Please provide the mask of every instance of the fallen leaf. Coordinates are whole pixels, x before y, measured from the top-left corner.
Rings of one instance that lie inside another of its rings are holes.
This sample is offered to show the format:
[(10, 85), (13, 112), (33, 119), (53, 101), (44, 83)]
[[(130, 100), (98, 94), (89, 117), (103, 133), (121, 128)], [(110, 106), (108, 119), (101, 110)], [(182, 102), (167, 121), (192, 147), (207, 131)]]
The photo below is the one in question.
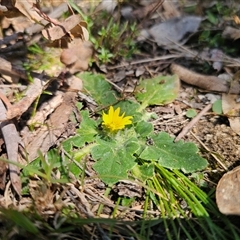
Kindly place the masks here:
[(229, 120), (230, 126), (234, 132), (240, 135), (240, 103), (236, 101), (239, 96), (240, 95), (232, 94), (222, 94), (222, 105), (223, 113), (227, 115)]
[(82, 22), (81, 19), (80, 15), (73, 15), (69, 17), (63, 22), (58, 25), (51, 27), (47, 29), (42, 30), (42, 33), (45, 38), (51, 41), (59, 40), (60, 39), (66, 35), (70, 33), (74, 35), (74, 37), (80, 37), (84, 39), (89, 37), (88, 36), (86, 33), (86, 24), (83, 20)]
[(218, 183), (216, 191), (216, 200), (219, 210), (224, 214), (236, 215), (240, 215), (240, 166), (239, 166), (230, 171), (223, 175), (223, 176)]
[[(27, 111), (30, 106), (35, 100), (38, 96), (40, 96), (44, 88), (49, 82), (39, 78), (35, 77), (34, 79), (33, 77), (33, 82), (29, 87), (25, 93), (25, 96), (18, 102), (11, 106), (6, 115), (6, 119), (10, 120), (18, 116), (18, 117), (22, 115), (23, 113)], [(40, 74), (39, 77), (41, 77)]]
[(240, 38), (240, 30), (229, 26), (227, 26), (224, 30), (222, 34), (223, 39), (224, 38), (227, 38), (235, 40)]
[[(72, 76), (67, 79), (68, 88), (62, 92), (57, 90), (57, 95), (60, 95), (57, 99), (54, 97), (47, 102), (43, 108), (48, 108), (47, 105), (51, 108), (49, 112), (44, 116), (47, 118), (44, 123), (38, 128), (33, 131), (29, 130), (29, 126), (26, 126), (22, 129), (21, 134), (23, 137), (22, 141), (24, 142), (26, 152), (29, 153), (27, 154), (29, 163), (39, 156), (39, 151), (44, 155), (48, 152), (49, 148), (56, 144), (60, 141), (61, 137), (66, 138), (64, 137), (74, 134), (70, 131), (75, 131), (75, 128), (71, 128), (72, 125), (69, 119), (76, 105), (76, 100), (77, 92), (81, 90), (82, 86), (82, 80), (74, 76)], [(60, 104), (56, 103), (58, 102), (60, 97)], [(43, 111), (42, 107), (39, 108)], [(41, 121), (41, 119), (36, 119), (39, 120)], [(65, 134), (65, 136), (61, 136)]]
[(24, 15), (30, 20), (34, 22), (39, 22), (44, 19), (38, 14), (34, 8), (35, 7), (37, 7), (38, 3), (38, 1), (36, 0), (16, 0), (15, 3), (15, 7)]
[[(6, 184), (6, 177), (7, 167), (7, 163), (6, 163), (2, 161), (0, 161), (0, 188), (3, 192), (4, 191)], [(5, 158), (4, 157), (3, 154), (1, 157)], [(1, 144), (2, 146), (2, 143)]]
[(159, 24), (156, 24), (149, 29), (149, 31), (148, 31), (153, 38), (159, 46), (161, 46), (165, 48), (169, 48), (176, 47), (176, 43), (181, 45), (185, 43), (189, 38), (192, 34), (196, 32), (200, 24), (202, 19), (200, 17), (194, 16), (185, 16), (187, 17), (182, 17), (172, 18), (166, 21)]
[(71, 73), (75, 73), (79, 71), (87, 70), (88, 68), (88, 64), (92, 56), (93, 52), (93, 48), (91, 43), (87, 41), (84, 41), (78, 38), (76, 38), (67, 46), (70, 48), (64, 49), (60, 57), (61, 62), (66, 65), (69, 70)]

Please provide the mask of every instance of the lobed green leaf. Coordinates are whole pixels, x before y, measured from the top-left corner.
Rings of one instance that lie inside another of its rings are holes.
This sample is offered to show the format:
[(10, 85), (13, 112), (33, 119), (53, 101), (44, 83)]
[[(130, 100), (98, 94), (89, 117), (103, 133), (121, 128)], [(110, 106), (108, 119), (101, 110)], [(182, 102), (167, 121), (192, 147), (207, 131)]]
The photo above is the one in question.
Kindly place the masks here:
[(109, 185), (113, 185), (120, 180), (128, 178), (127, 171), (133, 168), (136, 164), (134, 154), (139, 148), (138, 140), (135, 138), (126, 139), (121, 142), (115, 141), (111, 141), (111, 142), (98, 139), (97, 144), (99, 144), (91, 149), (91, 153), (94, 160), (97, 161), (93, 166), (94, 170), (98, 173), (102, 181)]
[(143, 108), (150, 105), (159, 105), (166, 104), (171, 102), (176, 98), (179, 91), (180, 86), (180, 82), (178, 76), (174, 75), (170, 76), (158, 76), (152, 79), (146, 79), (141, 81), (140, 84), (137, 89), (136, 97), (138, 101), (142, 102)]
[(159, 163), (161, 166), (172, 169), (180, 169), (186, 173), (195, 172), (195, 171), (204, 169), (207, 165), (207, 161), (203, 158), (197, 154), (198, 149), (195, 144), (191, 143), (184, 143), (183, 141), (179, 141), (175, 143), (173, 138), (171, 138), (166, 132), (162, 132), (158, 134), (152, 134), (151, 137), (154, 145), (147, 146), (140, 155), (140, 158), (148, 160), (153, 160)]

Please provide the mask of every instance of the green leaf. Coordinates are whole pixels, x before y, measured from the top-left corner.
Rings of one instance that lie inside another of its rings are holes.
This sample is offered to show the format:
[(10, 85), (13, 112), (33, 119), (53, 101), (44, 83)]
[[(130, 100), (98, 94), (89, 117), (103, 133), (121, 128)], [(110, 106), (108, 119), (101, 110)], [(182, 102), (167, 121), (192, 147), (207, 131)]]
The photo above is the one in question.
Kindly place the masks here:
[(222, 114), (223, 113), (222, 106), (222, 100), (218, 99), (220, 100), (216, 100), (213, 104), (212, 109), (216, 114)]
[(79, 147), (79, 148), (83, 146), (85, 143), (85, 137), (79, 136), (78, 134), (74, 136), (69, 138), (62, 143), (63, 145), (63, 147), (69, 154), (72, 149), (74, 145), (74, 147)]
[(73, 162), (72, 162), (70, 163), (69, 163), (67, 167), (68, 167), (69, 170), (77, 179), (78, 177), (82, 172), (82, 169)]
[(120, 107), (121, 111), (121, 112), (125, 112), (125, 116), (135, 116), (136, 112), (137, 113), (140, 106), (141, 105), (137, 102), (135, 102), (128, 100), (123, 100), (125, 101), (121, 101), (115, 105), (114, 106), (115, 108)]
[(197, 115), (197, 111), (194, 109), (188, 109), (186, 113), (186, 115), (188, 118), (192, 118), (196, 116)]
[(80, 127), (77, 131), (78, 134), (80, 135), (84, 142), (91, 142), (93, 141), (95, 136), (98, 134), (97, 129), (97, 122), (89, 117), (89, 112), (86, 110), (82, 111), (81, 110), (81, 115), (82, 119)]
[(94, 137), (98, 134), (97, 129), (98, 122), (95, 121), (89, 117), (89, 112), (86, 110), (84, 110), (80, 112), (81, 118), (81, 120), (82, 118), (80, 127), (77, 131), (77, 134), (63, 142), (63, 146), (66, 151), (69, 152), (71, 151), (73, 146), (78, 148), (82, 147), (87, 143), (94, 141)]
[(188, 173), (203, 169), (207, 166), (207, 162), (204, 158), (200, 157), (197, 153), (198, 149), (195, 144), (191, 143), (185, 143), (181, 141), (174, 143), (174, 139), (170, 137), (166, 132), (160, 132), (162, 133), (152, 135), (151, 137), (153, 141), (153, 145), (146, 147), (140, 155), (140, 158), (148, 160), (153, 160), (158, 162), (161, 166), (172, 169), (181, 169), (183, 172)]
[(150, 105), (160, 105), (172, 102), (177, 96), (179, 90), (180, 84), (178, 76), (174, 75), (170, 76), (159, 76), (155, 78), (151, 79), (142, 80), (140, 84), (137, 89), (136, 97), (138, 101), (142, 102), (143, 108), (144, 108)]
[(153, 124), (145, 121), (142, 121), (138, 122), (135, 128), (135, 130), (140, 136), (144, 138), (145, 137), (146, 137), (151, 133), (153, 132)]
[(210, 11), (205, 12), (207, 13), (207, 18), (209, 21), (210, 22), (215, 25), (218, 23), (218, 15), (215, 15)]
[(111, 84), (106, 81), (103, 75), (97, 74), (92, 74), (88, 72), (87, 72), (80, 74), (79, 77), (83, 82), (83, 87), (86, 92), (91, 95), (92, 98), (100, 105), (107, 106), (112, 105), (117, 102), (117, 94), (116, 92), (112, 90), (112, 88)]
[(98, 140), (97, 143), (98, 145), (92, 148), (91, 153), (94, 160), (97, 161), (93, 166), (94, 169), (98, 174), (102, 181), (109, 185), (113, 185), (120, 180), (128, 178), (127, 171), (133, 168), (136, 163), (135, 160), (134, 153), (138, 150), (139, 146), (137, 138), (131, 138), (129, 139), (123, 139), (123, 142), (116, 141), (106, 142), (108, 141)]
[(134, 166), (134, 168), (132, 170), (133, 175), (138, 179), (142, 181), (145, 181), (153, 177), (154, 175), (154, 164), (152, 163), (145, 163), (142, 165), (138, 165)]

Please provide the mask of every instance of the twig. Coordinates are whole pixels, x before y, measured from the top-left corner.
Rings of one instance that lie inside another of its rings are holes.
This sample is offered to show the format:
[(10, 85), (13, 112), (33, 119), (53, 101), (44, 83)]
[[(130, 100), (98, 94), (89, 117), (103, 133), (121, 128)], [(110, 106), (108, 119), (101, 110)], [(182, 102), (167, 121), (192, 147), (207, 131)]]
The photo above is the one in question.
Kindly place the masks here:
[(188, 123), (188, 125), (186, 125), (175, 139), (174, 141), (176, 142), (182, 138), (188, 131), (192, 129), (195, 124), (199, 121), (202, 116), (212, 108), (212, 104), (211, 103), (206, 106), (205, 107), (201, 112)]
[(133, 61), (129, 63), (124, 64), (111, 67), (108, 67), (109, 70), (113, 70), (118, 68), (125, 67), (132, 65), (134, 65), (138, 64), (151, 62), (156, 61), (169, 59), (174, 58), (180, 58), (184, 56), (184, 54), (171, 54), (173, 55), (169, 55), (158, 57), (146, 59), (141, 60)]

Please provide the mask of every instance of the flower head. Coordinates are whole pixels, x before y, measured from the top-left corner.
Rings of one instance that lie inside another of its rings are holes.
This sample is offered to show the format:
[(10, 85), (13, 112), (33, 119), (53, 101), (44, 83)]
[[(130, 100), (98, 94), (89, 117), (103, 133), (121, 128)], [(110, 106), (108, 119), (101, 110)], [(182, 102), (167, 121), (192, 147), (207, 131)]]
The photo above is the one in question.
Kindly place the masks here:
[(114, 109), (111, 105), (108, 112), (108, 114), (107, 114), (103, 112), (103, 117), (102, 115), (103, 121), (102, 125), (104, 126), (111, 131), (119, 130), (124, 128), (126, 124), (127, 125), (132, 124), (132, 116), (128, 116), (124, 117), (125, 113), (123, 113), (120, 117), (120, 110), (119, 106), (115, 111)]

